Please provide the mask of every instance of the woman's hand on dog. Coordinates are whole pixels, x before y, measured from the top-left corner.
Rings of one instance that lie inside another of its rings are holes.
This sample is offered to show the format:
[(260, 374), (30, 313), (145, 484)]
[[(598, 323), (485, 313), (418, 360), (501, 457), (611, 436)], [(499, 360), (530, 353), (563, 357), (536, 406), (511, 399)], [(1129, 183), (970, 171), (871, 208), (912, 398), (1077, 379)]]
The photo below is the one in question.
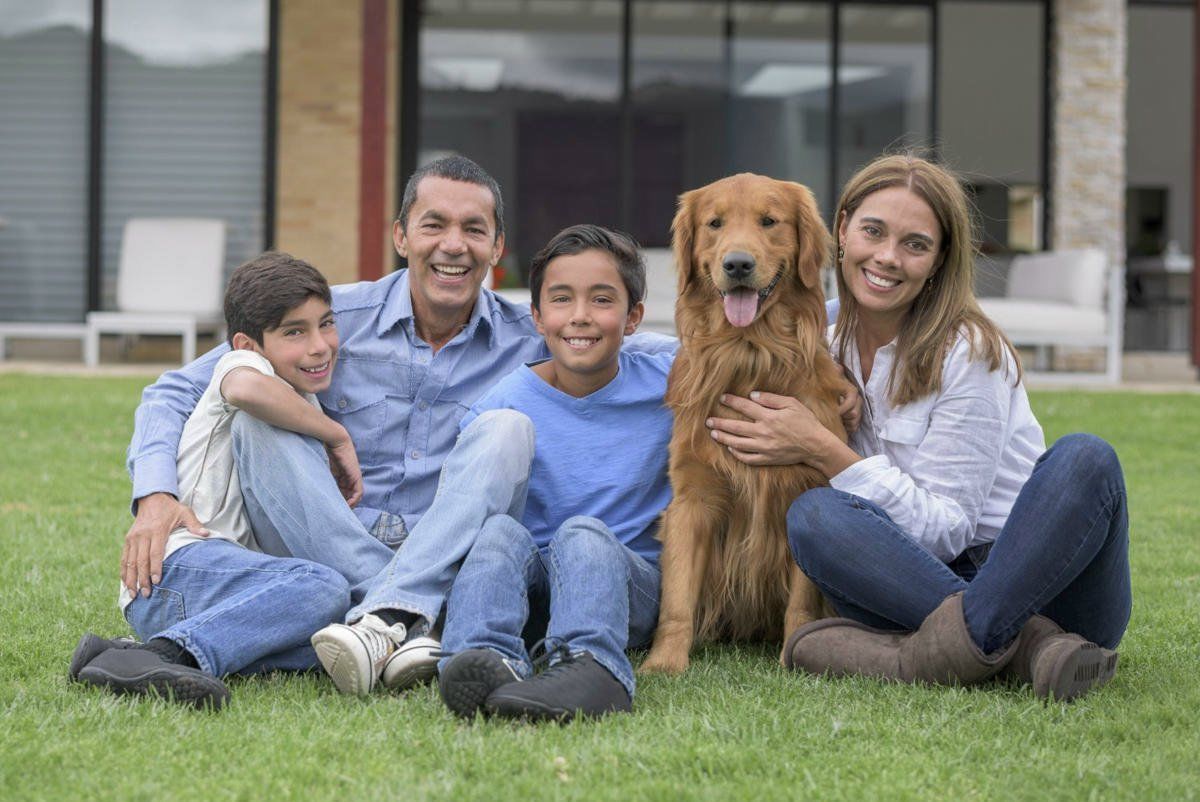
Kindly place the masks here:
[(846, 446), (837, 436), (822, 425), (808, 407), (795, 398), (762, 392), (755, 392), (748, 398), (726, 394), (721, 397), (722, 405), (744, 416), (749, 420), (713, 416), (705, 421), (715, 441), (727, 447), (731, 454), (745, 464), (756, 466), (809, 464), (831, 477), (861, 458)]

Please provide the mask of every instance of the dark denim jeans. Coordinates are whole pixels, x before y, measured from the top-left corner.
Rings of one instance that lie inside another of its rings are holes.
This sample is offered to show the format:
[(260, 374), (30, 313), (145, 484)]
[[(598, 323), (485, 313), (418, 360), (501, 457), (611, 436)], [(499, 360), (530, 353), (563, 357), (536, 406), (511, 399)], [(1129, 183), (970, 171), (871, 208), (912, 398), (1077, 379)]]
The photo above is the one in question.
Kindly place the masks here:
[(1010, 643), (1031, 615), (1041, 613), (1063, 627), (1105, 647), (1115, 648), (1125, 631), (1131, 611), (1126, 495), (1122, 471), (1114, 450), (1104, 441), (1092, 435), (1074, 434), (1063, 437), (1042, 455), (1014, 504), (1006, 524), (991, 547), (969, 549), (947, 566), (898, 528), (881, 508), (862, 498), (829, 488), (811, 489), (794, 502), (788, 514), (789, 544), (799, 565), (844, 616), (884, 629), (914, 630), (949, 595), (964, 590), (964, 615), (974, 642), (987, 653)]

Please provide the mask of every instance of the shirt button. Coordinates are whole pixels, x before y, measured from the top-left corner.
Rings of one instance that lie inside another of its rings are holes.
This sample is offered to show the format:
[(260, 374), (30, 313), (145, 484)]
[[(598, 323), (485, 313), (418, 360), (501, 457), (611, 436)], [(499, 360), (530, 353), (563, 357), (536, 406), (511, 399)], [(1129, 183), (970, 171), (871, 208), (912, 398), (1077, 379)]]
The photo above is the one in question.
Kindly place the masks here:
[(339, 409), (345, 409), (347, 405), (347, 400), (343, 397), (338, 400), (337, 405)]
[(420, 457), (420, 452), (415, 450), (411, 452), (411, 457), (414, 459), (419, 459)]
[(422, 401), (418, 405), (419, 410), (423, 411), (427, 410), (429, 406), (428, 403)]

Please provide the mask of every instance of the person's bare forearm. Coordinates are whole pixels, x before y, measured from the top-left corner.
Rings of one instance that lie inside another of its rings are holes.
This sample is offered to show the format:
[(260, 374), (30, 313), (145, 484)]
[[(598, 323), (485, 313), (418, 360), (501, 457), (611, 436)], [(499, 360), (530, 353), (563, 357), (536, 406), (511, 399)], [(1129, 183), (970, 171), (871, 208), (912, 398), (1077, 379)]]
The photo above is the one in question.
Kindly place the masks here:
[(316, 438), (328, 446), (334, 446), (350, 440), (345, 428), (331, 419), (282, 381), (250, 368), (237, 368), (228, 373), (222, 382), (221, 393), (226, 402), (263, 421), (277, 427)]

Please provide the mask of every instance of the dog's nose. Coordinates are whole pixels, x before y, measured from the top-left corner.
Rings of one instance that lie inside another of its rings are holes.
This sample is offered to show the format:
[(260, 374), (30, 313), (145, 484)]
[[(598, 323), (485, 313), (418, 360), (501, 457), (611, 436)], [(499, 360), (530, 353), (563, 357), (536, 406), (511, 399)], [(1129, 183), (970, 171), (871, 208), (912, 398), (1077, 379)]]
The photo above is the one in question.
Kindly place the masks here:
[(731, 278), (737, 280), (742, 280), (749, 276), (755, 268), (755, 259), (750, 255), (743, 252), (730, 252), (724, 257), (722, 265), (724, 272)]

